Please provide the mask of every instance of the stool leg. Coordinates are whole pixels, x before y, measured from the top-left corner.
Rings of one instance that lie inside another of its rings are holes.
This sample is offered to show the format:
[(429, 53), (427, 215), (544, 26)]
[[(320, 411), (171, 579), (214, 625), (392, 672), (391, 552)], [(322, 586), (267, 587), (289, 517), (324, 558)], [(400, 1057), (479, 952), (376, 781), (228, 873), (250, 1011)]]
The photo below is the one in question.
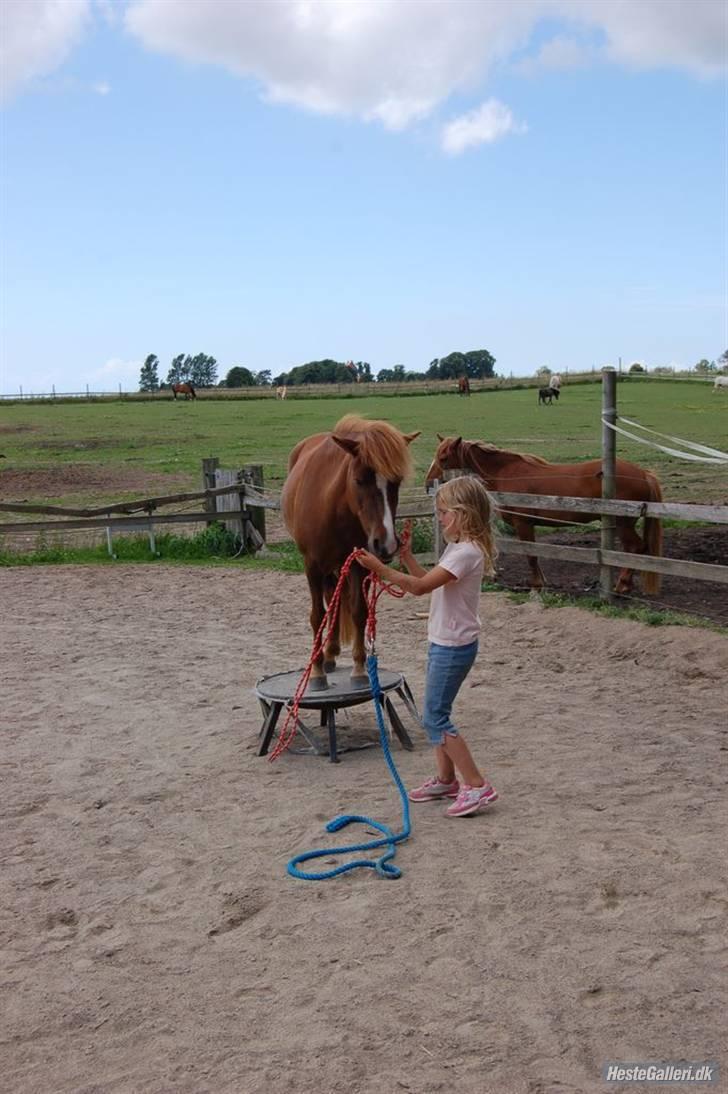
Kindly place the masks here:
[(329, 754), (330, 762), (335, 763), (340, 763), (337, 752), (335, 710), (332, 705), (327, 708), (327, 720), (329, 740)]
[(389, 697), (385, 695), (384, 703), (393, 730), (405, 750), (414, 751), (414, 745)]
[(261, 742), (258, 752), (259, 756), (267, 754), (271, 739), (282, 708), (282, 703), (272, 703), (270, 707), (260, 732)]

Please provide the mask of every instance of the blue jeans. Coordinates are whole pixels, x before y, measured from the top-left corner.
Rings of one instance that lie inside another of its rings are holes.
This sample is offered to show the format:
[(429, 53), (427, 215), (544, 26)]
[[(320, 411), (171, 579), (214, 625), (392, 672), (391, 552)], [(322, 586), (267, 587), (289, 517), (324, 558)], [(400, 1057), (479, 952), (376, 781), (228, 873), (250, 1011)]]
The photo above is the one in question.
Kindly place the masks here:
[(457, 736), (458, 732), (450, 718), (452, 707), (459, 690), (474, 662), (478, 651), (478, 640), (463, 646), (444, 646), (434, 643), (429, 644), (428, 653), (423, 719), (423, 725), (432, 745), (443, 745), (446, 735)]

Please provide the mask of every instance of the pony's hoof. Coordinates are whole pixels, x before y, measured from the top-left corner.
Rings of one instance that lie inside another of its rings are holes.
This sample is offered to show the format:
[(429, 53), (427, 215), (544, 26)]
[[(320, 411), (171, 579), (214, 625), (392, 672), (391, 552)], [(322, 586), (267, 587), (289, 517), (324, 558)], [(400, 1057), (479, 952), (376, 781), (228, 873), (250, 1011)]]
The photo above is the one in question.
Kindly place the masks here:
[(316, 692), (324, 691), (328, 689), (328, 681), (326, 676), (319, 676), (317, 677), (311, 677), (307, 687), (307, 691)]
[(350, 682), (353, 689), (363, 689), (369, 687), (369, 679), (367, 675), (351, 675)]
[(325, 673), (334, 672), (336, 669), (336, 660), (325, 660), (323, 666)]

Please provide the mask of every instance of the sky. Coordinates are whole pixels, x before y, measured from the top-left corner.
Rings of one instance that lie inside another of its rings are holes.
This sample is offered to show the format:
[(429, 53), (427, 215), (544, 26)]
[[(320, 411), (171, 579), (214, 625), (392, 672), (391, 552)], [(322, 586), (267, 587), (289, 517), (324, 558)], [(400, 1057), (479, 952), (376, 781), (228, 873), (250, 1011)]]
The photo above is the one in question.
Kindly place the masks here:
[(0, 5), (0, 393), (137, 389), (141, 364), (150, 352), (158, 356), (161, 380), (178, 353), (213, 355), (220, 380), (234, 365), (277, 374), (314, 359), (368, 361), (374, 372), (400, 364), (413, 372), (456, 350), (489, 349), (501, 374), (529, 375), (543, 365), (562, 372), (619, 363), (689, 367), (728, 349), (728, 4), (716, 0), (10, 0)]

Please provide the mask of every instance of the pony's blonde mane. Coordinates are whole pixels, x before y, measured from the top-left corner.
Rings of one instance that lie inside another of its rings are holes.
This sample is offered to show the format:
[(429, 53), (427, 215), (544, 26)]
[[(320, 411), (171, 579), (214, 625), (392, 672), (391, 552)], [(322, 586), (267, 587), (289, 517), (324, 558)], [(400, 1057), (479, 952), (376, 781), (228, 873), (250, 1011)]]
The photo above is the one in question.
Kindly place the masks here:
[(346, 414), (336, 425), (333, 431), (336, 435), (349, 437), (359, 441), (359, 457), (364, 464), (372, 468), (375, 473), (383, 475), (388, 481), (402, 480), (412, 475), (413, 469), (409, 446), (405, 437), (397, 428), (382, 420), (368, 420), (354, 414)]
[(473, 447), (487, 453), (497, 452), (505, 455), (521, 459), (528, 463), (540, 465), (548, 464), (550, 462), (545, 459), (536, 455), (504, 449), (486, 442), (476, 441), (463, 442), (468, 443)]

